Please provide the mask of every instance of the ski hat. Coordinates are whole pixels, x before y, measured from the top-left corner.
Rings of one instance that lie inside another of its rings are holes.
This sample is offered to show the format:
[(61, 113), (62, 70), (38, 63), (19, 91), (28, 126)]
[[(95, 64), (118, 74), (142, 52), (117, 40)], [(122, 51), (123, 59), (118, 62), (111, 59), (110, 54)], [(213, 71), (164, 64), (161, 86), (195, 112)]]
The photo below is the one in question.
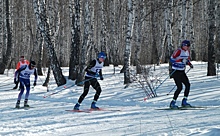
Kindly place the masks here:
[(190, 41), (188, 40), (184, 40), (181, 45), (182, 47), (185, 46), (190, 47)]
[(104, 52), (100, 52), (98, 55), (98, 58), (101, 58), (106, 59), (106, 54)]
[(35, 61), (31, 61), (30, 63), (30, 67), (31, 66), (35, 67), (36, 65)]
[(20, 56), (20, 60), (24, 59), (24, 56)]

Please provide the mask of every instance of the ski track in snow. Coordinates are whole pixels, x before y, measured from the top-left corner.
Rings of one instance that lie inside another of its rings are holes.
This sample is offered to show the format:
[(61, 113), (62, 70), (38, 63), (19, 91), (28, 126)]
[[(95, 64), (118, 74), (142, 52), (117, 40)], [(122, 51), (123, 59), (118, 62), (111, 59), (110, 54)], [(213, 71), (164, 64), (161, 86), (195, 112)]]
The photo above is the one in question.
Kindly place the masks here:
[[(189, 97), (189, 101), (192, 105), (199, 106), (209, 106), (204, 110), (180, 110), (175, 111), (169, 110), (165, 111), (161, 110), (154, 110), (157, 108), (168, 107), (173, 95), (175, 88), (169, 95), (165, 95), (174, 87), (173, 79), (166, 80), (157, 90), (158, 97), (148, 99), (144, 102), (145, 93), (138, 84), (131, 84), (128, 88), (124, 89), (123, 79), (123, 74), (119, 73), (121, 67), (116, 67), (116, 74), (113, 74), (113, 66), (103, 68), (104, 81), (99, 81), (103, 90), (97, 105), (105, 109), (122, 110), (120, 111), (93, 111), (90, 113), (78, 113), (64, 111), (68, 109), (72, 109), (78, 98), (81, 95), (83, 88), (78, 86), (67, 88), (60, 92), (47, 98), (42, 97), (64, 88), (55, 86), (54, 80), (50, 82), (49, 92), (46, 92), (47, 88), (41, 86), (46, 76), (39, 76), (38, 84), (31, 92), (29, 99), (29, 104), (34, 107), (27, 110), (14, 108), (19, 91), (10, 89), (14, 87), (13, 80), (13, 73), (9, 71), (9, 75), (0, 75), (0, 102), (1, 106), (0, 111), (0, 123), (0, 136), (19, 136), (17, 135), (27, 136), (83, 136), (142, 136), (220, 136), (220, 80), (215, 76), (206, 77), (207, 63), (201, 62), (193, 62), (194, 66), (187, 74), (191, 83), (191, 91)], [(80, 109), (88, 109), (93, 99), (95, 91), (91, 86), (90, 91), (81, 105)], [(157, 67), (155, 72), (166, 72), (167, 63)], [(183, 95), (183, 90), (176, 101), (180, 106)], [(165, 74), (160, 79), (160, 83), (169, 75)], [(64, 68), (63, 73), (68, 76), (68, 69)], [(75, 82), (69, 80), (66, 86), (69, 86)], [(21, 104), (24, 103), (22, 98)], [(31, 80), (33, 84), (33, 76)]]

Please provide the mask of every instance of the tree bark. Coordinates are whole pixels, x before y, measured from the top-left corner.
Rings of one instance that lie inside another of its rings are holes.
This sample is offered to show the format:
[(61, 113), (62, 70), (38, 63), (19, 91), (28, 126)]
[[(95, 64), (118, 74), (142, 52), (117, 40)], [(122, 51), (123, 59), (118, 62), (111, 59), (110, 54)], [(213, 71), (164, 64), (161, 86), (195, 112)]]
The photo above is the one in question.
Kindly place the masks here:
[[(74, 0), (74, 5), (76, 6), (73, 6), (73, 1), (71, 0), (70, 3), (71, 3), (70, 10), (71, 28), (71, 41), (70, 54), (69, 71), (69, 79), (75, 80), (76, 79), (77, 79), (78, 74), (78, 70), (77, 65), (79, 65), (79, 55), (80, 37), (80, 0)], [(73, 12), (73, 9), (75, 9), (75, 12)]]
[(91, 16), (89, 8), (89, 0), (85, 0), (84, 15), (84, 30), (83, 41), (80, 51), (81, 52), (80, 57), (80, 63), (79, 72), (79, 76), (77, 77), (76, 84), (80, 83), (83, 79), (85, 72), (86, 64), (88, 49), (88, 45), (89, 47), (88, 43), (90, 42), (88, 42), (90, 30), (90, 22)]
[(216, 22), (215, 15), (215, 4), (216, 4), (215, 0), (209, 0), (208, 8), (208, 12), (209, 20), (208, 19), (209, 25), (209, 32), (208, 49), (208, 61), (207, 76), (214, 76), (216, 75), (215, 58), (215, 43), (216, 31), (215, 20)]
[(134, 19), (133, 4), (133, 0), (129, 0), (127, 1), (128, 7), (128, 16), (127, 31), (126, 42), (124, 56), (124, 70), (125, 68), (124, 75), (124, 84), (127, 84), (131, 82), (130, 77), (130, 67), (131, 51), (131, 42), (133, 31)]
[(10, 20), (10, 11), (9, 6), (10, 8), (9, 1), (10, 0), (6, 0), (5, 6), (6, 8), (6, 22), (7, 38), (7, 47), (6, 52), (7, 53), (3, 54), (3, 59), (1, 63), (0, 61), (0, 74), (4, 74), (4, 72), (8, 63), (9, 61), (10, 63), (10, 59), (12, 50), (12, 36)]
[(3, 59), (3, 55), (4, 53), (3, 50), (4, 52), (3, 47), (3, 43), (4, 29), (4, 4), (3, 0), (0, 0), (0, 63), (2, 63)]
[(48, 53), (49, 58), (51, 63), (50, 62), (56, 82), (57, 85), (60, 86), (65, 84), (66, 82), (66, 80), (63, 75), (57, 59), (55, 51), (53, 47), (53, 46), (49, 32), (49, 25), (47, 21), (47, 18), (45, 12), (45, 2), (44, 0), (40, 0), (40, 6), (41, 12), (39, 12), (38, 7), (38, 0), (33, 0), (35, 13), (37, 21), (38, 21), (38, 25), (44, 37)]

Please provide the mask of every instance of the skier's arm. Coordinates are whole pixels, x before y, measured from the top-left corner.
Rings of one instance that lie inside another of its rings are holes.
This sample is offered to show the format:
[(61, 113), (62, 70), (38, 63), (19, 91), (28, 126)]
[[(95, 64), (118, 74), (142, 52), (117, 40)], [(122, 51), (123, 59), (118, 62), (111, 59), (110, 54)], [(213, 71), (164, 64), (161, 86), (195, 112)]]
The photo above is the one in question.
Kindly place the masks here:
[(17, 69), (15, 73), (14, 78), (19, 78), (17, 77), (19, 73), (27, 67), (27, 65), (23, 66), (21, 68)]
[(172, 55), (170, 58), (170, 62), (172, 63), (177, 62), (181, 62), (183, 60), (179, 59), (175, 59), (179, 56), (180, 56), (181, 50), (179, 49), (177, 49)]
[(35, 79), (34, 80), (34, 84), (32, 85), (36, 86), (36, 84), (38, 76), (36, 68), (34, 72)]
[(101, 80), (103, 80), (104, 79), (102, 73), (102, 69), (100, 69), (99, 74)]
[[(193, 68), (193, 66), (190, 60), (191, 60), (190, 56), (189, 55), (187, 62), (187, 64), (191, 67), (189, 68)], [(190, 50), (189, 53), (190, 55)]]
[(16, 66), (16, 70), (18, 70), (20, 67), (20, 61), (19, 61)]
[(14, 78), (14, 83), (17, 84), (18, 83), (18, 79), (19, 77), (18, 76), (20, 72), (26, 68), (26, 65), (22, 67), (15, 71)]
[(34, 82), (37, 82), (38, 77), (37, 70), (35, 68), (34, 75), (35, 77)]
[(96, 75), (96, 72), (91, 71), (91, 68), (95, 66), (96, 62), (96, 60), (92, 60), (94, 61), (91, 61), (85, 70), (87, 73), (94, 75)]

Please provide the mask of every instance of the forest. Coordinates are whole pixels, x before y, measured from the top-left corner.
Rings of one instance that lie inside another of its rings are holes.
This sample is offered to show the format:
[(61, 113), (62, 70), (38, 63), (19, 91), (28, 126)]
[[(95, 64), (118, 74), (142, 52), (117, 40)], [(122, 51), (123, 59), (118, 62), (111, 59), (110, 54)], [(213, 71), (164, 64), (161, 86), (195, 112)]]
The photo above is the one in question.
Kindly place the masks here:
[(85, 68), (89, 61), (95, 58), (100, 51), (106, 52), (107, 58), (105, 61), (105, 66), (112, 65), (116, 66), (120, 65), (124, 66), (121, 72), (124, 72), (124, 84), (130, 83), (130, 66), (136, 66), (137, 73), (141, 73), (145, 65), (159, 65), (162, 63), (168, 63), (170, 56), (174, 50), (180, 47), (182, 41), (186, 39), (191, 42), (190, 53), (191, 51), (191, 60), (208, 62), (207, 76), (212, 76), (216, 74), (216, 68), (218, 66), (220, 55), (220, 0), (0, 0), (0, 74), (4, 73), (6, 69), (13, 69), (15, 68), (20, 56), (24, 55), (27, 60), (34, 60), (37, 64), (38, 75), (43, 75), (42, 68), (48, 68), (48, 78), (51, 70), (58, 86), (65, 84), (66, 80), (62, 73), (62, 67), (69, 67), (69, 74), (68, 78), (79, 82), (83, 80), (84, 72)]

